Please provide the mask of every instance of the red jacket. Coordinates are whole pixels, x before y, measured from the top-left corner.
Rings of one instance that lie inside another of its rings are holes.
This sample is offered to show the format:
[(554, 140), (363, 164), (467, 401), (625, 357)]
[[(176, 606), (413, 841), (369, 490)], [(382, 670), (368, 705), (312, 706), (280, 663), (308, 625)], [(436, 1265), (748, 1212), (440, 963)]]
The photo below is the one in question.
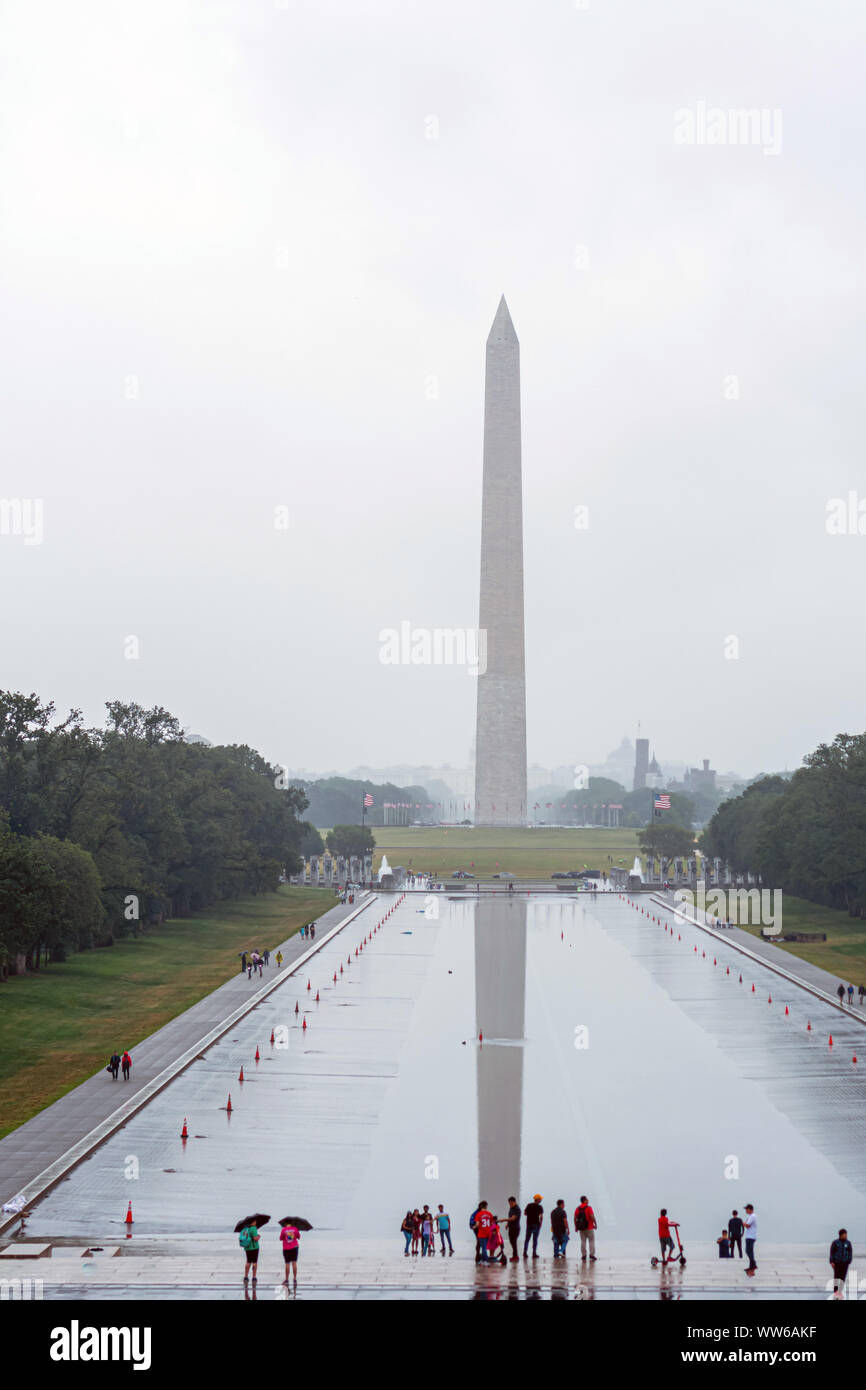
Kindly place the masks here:
[(591, 1206), (588, 1202), (579, 1204), (574, 1213), (574, 1223), (576, 1231), (580, 1231), (579, 1214), (584, 1213), (587, 1225), (583, 1229), (597, 1229), (597, 1223)]

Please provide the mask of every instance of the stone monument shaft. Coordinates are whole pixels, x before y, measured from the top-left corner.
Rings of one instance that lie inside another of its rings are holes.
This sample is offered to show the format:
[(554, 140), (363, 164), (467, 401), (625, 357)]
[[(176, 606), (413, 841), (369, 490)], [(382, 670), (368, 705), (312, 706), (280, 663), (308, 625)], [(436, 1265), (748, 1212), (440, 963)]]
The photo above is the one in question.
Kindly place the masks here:
[(487, 339), (486, 358), (479, 628), (486, 643), (486, 662), (479, 665), (477, 704), (475, 792), (475, 823), (479, 825), (521, 825), (527, 823), (527, 800), (521, 438), (519, 342), (503, 295)]

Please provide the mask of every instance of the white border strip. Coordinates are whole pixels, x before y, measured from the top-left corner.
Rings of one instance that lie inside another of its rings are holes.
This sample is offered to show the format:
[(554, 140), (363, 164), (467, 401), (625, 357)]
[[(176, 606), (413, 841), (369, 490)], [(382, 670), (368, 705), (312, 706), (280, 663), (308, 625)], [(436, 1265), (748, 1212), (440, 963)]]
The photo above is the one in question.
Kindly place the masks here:
[(17, 1213), (0, 1222), (0, 1234), (19, 1221), (30, 1206), (39, 1200), (68, 1173), (111, 1136), (205, 1051), (277, 988), (306, 964), (312, 956), (377, 899), (378, 895), (370, 893), (362, 903), (303, 954), (287, 969), (249, 998), (238, 1008), (137, 1092), (133, 1098), (123, 1104), (23, 1188), (20, 1193), (25, 1199), (24, 1207)]

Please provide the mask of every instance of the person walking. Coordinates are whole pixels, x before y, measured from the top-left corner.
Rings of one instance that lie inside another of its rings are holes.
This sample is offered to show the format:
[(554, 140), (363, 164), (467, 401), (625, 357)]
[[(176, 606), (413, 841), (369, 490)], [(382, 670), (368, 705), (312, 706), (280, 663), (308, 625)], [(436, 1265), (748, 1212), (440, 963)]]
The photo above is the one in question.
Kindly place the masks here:
[(533, 1199), (524, 1210), (526, 1221), (523, 1258), (527, 1258), (528, 1247), (531, 1239), (533, 1248), (533, 1258), (538, 1258), (537, 1247), (538, 1240), (542, 1225), (543, 1217), (542, 1194), (535, 1194)]
[(853, 1004), (854, 988), (852, 984), (848, 984), (847, 989), (848, 1001), (849, 1007), (854, 1005)]
[(248, 980), (251, 979), (252, 972), (253, 968), (253, 957), (252, 955), (248, 958), (247, 969)]
[(309, 930), (310, 938), (315, 940), (315, 934), (316, 922), (314, 921), (310, 923)]
[(278, 969), (281, 968), (283, 961), (283, 957), (282, 952), (278, 950), (276, 957), (276, 961)]
[(241, 955), (241, 973), (245, 973), (247, 968), (247, 957), (246, 950), (239, 954)]
[(507, 1234), (511, 1247), (512, 1253), (510, 1258), (512, 1262), (519, 1260), (518, 1249), (521, 1221), (521, 1210), (514, 1195), (508, 1198), (509, 1206), (507, 1217)]
[(475, 1215), (475, 1231), (478, 1244), (477, 1249), (476, 1261), (482, 1263), (489, 1263), (488, 1242), (492, 1233), (494, 1222), (493, 1216), (488, 1208), (486, 1199), (481, 1199)]
[(121, 1060), (121, 1067), (124, 1081), (128, 1081), (130, 1078), (131, 1064), (131, 1057), (127, 1050), (125, 1051)]
[(564, 1199), (557, 1199), (556, 1205), (551, 1213), (551, 1230), (553, 1241), (553, 1258), (566, 1257), (566, 1248), (569, 1238), (570, 1232)]
[(246, 1260), (244, 1271), (243, 1282), (247, 1285), (250, 1268), (253, 1270), (252, 1281), (254, 1285), (257, 1281), (256, 1271), (259, 1252), (260, 1236), (257, 1226), (253, 1225), (244, 1226), (239, 1234), (239, 1243), (245, 1251)]
[(859, 1003), (861, 1007), (863, 1006), (864, 996), (866, 996), (866, 986), (859, 984), (858, 991)]
[(283, 1283), (287, 1288), (288, 1284), (289, 1269), (292, 1269), (294, 1289), (297, 1290), (297, 1274), (299, 1250), (299, 1230), (294, 1226), (289, 1224), (282, 1227), (280, 1234), (284, 1262), (285, 1276)]
[(840, 1002), (840, 1006), (844, 1005), (845, 989), (845, 985), (840, 983), (836, 991)]
[(853, 1256), (853, 1249), (845, 1228), (841, 1228), (838, 1233), (838, 1238), (831, 1243), (829, 1255), (829, 1260), (833, 1270), (834, 1282), (833, 1296), (838, 1299), (844, 1298), (845, 1288), (848, 1272)]
[(269, 965), (270, 954), (269, 949), (265, 949), (263, 954), (264, 960), (264, 965)]
[(111, 1055), (107, 1070), (111, 1071), (113, 1080), (117, 1081), (121, 1060), (120, 1056), (116, 1051)]
[(580, 1203), (575, 1210), (574, 1217), (575, 1230), (579, 1232), (581, 1248), (581, 1261), (585, 1262), (587, 1258), (587, 1242), (589, 1246), (589, 1257), (592, 1262), (596, 1261), (595, 1242), (595, 1231), (597, 1227), (597, 1222), (592, 1208), (588, 1202), (588, 1198), (584, 1194), (580, 1199)]
[(746, 1215), (744, 1225), (746, 1254), (749, 1260), (749, 1264), (745, 1272), (748, 1276), (753, 1276), (757, 1268), (755, 1257), (755, 1247), (758, 1231), (756, 1218), (753, 1204), (747, 1204), (745, 1208)]
[(422, 1231), (422, 1222), (421, 1215), (417, 1207), (413, 1212), (412, 1216), (413, 1224), (412, 1247), (411, 1252), (413, 1256), (418, 1254)]
[(413, 1213), (408, 1209), (401, 1225), (400, 1229), (405, 1241), (404, 1255), (408, 1258), (410, 1251), (410, 1247), (413, 1237), (414, 1228)]
[(427, 1204), (424, 1204), (421, 1219), (422, 1257), (435, 1253), (435, 1249), (433, 1249), (433, 1219)]
[(728, 1234), (730, 1242), (730, 1254), (733, 1259), (735, 1245), (739, 1257), (742, 1258), (743, 1254), (742, 1248), (743, 1220), (738, 1216), (738, 1211), (734, 1209), (731, 1217), (728, 1222)]
[(443, 1205), (439, 1204), (435, 1221), (440, 1235), (441, 1251), (442, 1256), (445, 1256), (445, 1243), (447, 1239), (449, 1249), (449, 1254), (453, 1256), (453, 1247), (450, 1234), (451, 1222), (449, 1214), (445, 1213)]
[(670, 1232), (670, 1222), (666, 1208), (661, 1208), (658, 1223), (658, 1233), (661, 1251), (662, 1264), (673, 1258), (674, 1242)]

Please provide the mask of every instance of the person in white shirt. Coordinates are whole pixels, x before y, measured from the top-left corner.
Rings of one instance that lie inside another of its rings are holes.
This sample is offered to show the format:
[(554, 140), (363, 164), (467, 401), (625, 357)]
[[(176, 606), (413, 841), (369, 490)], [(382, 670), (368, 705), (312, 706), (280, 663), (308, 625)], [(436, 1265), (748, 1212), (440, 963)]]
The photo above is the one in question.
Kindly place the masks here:
[(755, 1260), (755, 1245), (757, 1237), (757, 1221), (752, 1203), (745, 1206), (745, 1214), (744, 1228), (746, 1253), (749, 1263), (745, 1273), (751, 1277), (757, 1268)]

